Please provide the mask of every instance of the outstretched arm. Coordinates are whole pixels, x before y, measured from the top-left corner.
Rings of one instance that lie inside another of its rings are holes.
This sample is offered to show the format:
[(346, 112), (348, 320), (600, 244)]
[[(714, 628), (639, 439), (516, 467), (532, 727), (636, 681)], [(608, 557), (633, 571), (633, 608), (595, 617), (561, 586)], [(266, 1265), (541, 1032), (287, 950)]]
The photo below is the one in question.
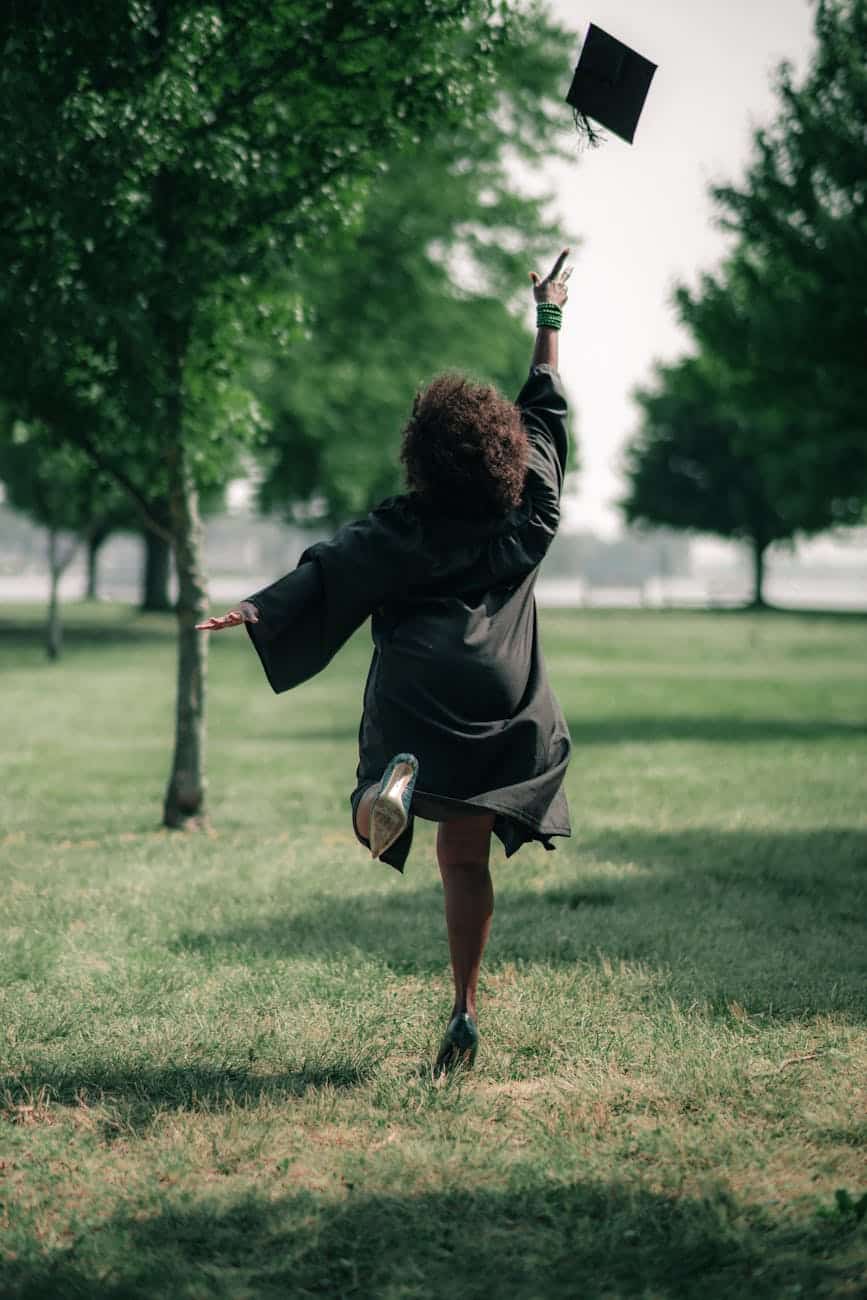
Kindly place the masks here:
[[(566, 248), (560, 254), (548, 276), (542, 279), (534, 272), (529, 272), (533, 287), (533, 293), (535, 304), (550, 303), (562, 308), (568, 300), (567, 282), (572, 268), (562, 269), (570, 250)], [(547, 325), (543, 325), (538, 328), (530, 367), (545, 364), (557, 370), (559, 357), (558, 338), (558, 329)]]

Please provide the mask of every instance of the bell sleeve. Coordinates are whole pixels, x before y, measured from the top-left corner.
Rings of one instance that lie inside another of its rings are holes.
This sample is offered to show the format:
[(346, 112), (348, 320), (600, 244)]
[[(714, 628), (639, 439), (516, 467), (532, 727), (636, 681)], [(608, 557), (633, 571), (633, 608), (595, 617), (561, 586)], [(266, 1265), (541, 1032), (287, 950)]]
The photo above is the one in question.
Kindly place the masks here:
[(245, 624), (248, 635), (258, 655), (269, 683), (276, 694), (283, 692), (313, 676), (327, 665), (337, 647), (329, 653), (323, 634), (324, 591), (320, 572), (314, 562), (299, 562), (297, 568), (276, 582), (247, 598), (258, 610), (259, 622)]
[(275, 693), (285, 692), (323, 670), (346, 641), (380, 603), (396, 593), (403, 593), (414, 576), (420, 548), (416, 534), (417, 527), (410, 513), (402, 508), (401, 499), (394, 497), (363, 518), (341, 527), (330, 541), (315, 544), (304, 551), (295, 570), (247, 599), (259, 610), (259, 622), (244, 625)]

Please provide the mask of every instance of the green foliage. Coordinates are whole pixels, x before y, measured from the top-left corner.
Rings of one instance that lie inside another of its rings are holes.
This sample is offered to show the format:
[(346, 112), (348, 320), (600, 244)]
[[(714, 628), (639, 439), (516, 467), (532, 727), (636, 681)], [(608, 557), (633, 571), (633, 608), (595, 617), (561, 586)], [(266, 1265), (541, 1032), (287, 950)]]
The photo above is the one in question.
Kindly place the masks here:
[(440, 370), (461, 368), (514, 394), (525, 378), (532, 342), (526, 326), (528, 271), (548, 258), (563, 236), (546, 217), (547, 196), (531, 197), (517, 191), (507, 163), (516, 152), (534, 158), (543, 139), (548, 153), (557, 148), (558, 88), (568, 73), (566, 36), (540, 13), (512, 16), (519, 31), (491, 57), (499, 97), (495, 113), (477, 114), (457, 128), (445, 122), (414, 150), (388, 153), (354, 224), (339, 238), (298, 257), (282, 303), (296, 308), (298, 321), (279, 348), (260, 352), (252, 366), (253, 381), (273, 422), (263, 459), (265, 475), (259, 496), (264, 508), (282, 510), (293, 518), (336, 521), (363, 510), (399, 487), (398, 438), (416, 390)]
[(757, 132), (753, 159), (743, 184), (716, 189), (722, 223), (736, 238), (733, 254), (718, 274), (704, 276), (695, 292), (679, 291), (682, 314), (700, 348), (718, 369), (718, 380), (743, 427), (742, 451), (760, 444), (768, 483), (787, 502), (799, 496), (804, 515), (825, 511), (833, 522), (847, 524), (861, 520), (867, 498), (867, 376), (864, 305), (867, 296), (867, 3), (863, 0), (821, 0), (815, 11), (816, 51), (804, 80), (796, 86), (791, 69), (783, 65), (778, 80), (779, 113), (771, 128)]
[(657, 368), (655, 386), (635, 393), (642, 415), (642, 428), (625, 453), (629, 492), (622, 505), (629, 522), (665, 525), (747, 540), (763, 548), (775, 541), (790, 538), (800, 531), (819, 531), (834, 521), (829, 503), (814, 495), (809, 512), (799, 495), (789, 498), (780, 491), (776, 475), (767, 471), (768, 459), (760, 440), (751, 439), (749, 424), (724, 397), (700, 356)]
[(96, 525), (120, 526), (120, 521), (129, 519), (130, 509), (128, 500), (112, 481), (96, 471), (88, 458), (74, 446), (57, 446), (40, 425), (14, 421), (7, 424), (0, 437), (0, 476), (9, 504), (50, 529), (80, 534)]
[(13, 365), (1, 384), (26, 415), (40, 416), (58, 439), (76, 441), (135, 487), (161, 492), (179, 437), (201, 482), (217, 482), (233, 470), (240, 441), (258, 433), (257, 409), (232, 381), (232, 343), (244, 335), (260, 285), (306, 247), (314, 247), (352, 216), (384, 150), (409, 142), (433, 123), (455, 125), (491, 96), (491, 58), (511, 37), (513, 19), (506, 8), (480, 0), (381, 0), (310, 7), (305, 0), (284, 0), (264, 8), (248, 0), (203, 7), (188, 0), (91, 4), (85, 24), (74, 7), (50, 0), (32, 12), (14, 5), (0, 19), (4, 61), (0, 100), (6, 131), (0, 172), (0, 334)]
[(756, 600), (761, 601), (761, 554), (770, 542), (862, 521), (867, 500), (867, 372), (864, 349), (864, 306), (867, 284), (867, 0), (822, 0), (816, 11), (817, 50), (803, 84), (795, 86), (790, 68), (783, 66), (778, 79), (779, 111), (773, 127), (756, 133), (754, 157), (742, 186), (716, 189), (723, 225), (735, 235), (735, 246), (718, 273), (704, 275), (693, 292), (681, 287), (676, 296), (681, 316), (694, 337), (697, 355), (670, 367), (658, 366), (655, 388), (637, 394), (644, 425), (627, 452), (628, 494), (623, 506), (629, 520), (712, 532), (751, 541), (756, 559)]

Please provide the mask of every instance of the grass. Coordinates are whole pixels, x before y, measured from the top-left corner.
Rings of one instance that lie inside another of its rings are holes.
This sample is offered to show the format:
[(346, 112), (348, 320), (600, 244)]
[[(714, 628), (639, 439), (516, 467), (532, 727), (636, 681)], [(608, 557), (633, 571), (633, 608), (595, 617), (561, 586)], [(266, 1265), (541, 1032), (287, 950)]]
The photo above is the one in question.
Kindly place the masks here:
[(44, 662), (35, 610), (0, 611), (0, 667), (6, 704), (0, 753), (0, 1295), (12, 1297), (445, 1297), (852, 1297), (866, 1294), (867, 1004), (864, 930), (867, 869), (867, 657), (864, 619), (661, 613), (547, 613), (542, 620), (549, 667), (576, 741), (568, 782), (575, 838), (494, 863), (498, 910), (482, 984), (482, 1048), (476, 1073), (435, 1085), (429, 1069), (451, 996), (431, 826), (420, 825), (406, 878), (368, 860), (352, 838), (347, 811), (367, 638), (357, 637), (322, 677), (286, 697), (273, 698), (242, 635), (214, 639), (211, 665), (210, 834), (168, 834), (157, 826), (172, 726), (172, 621), (81, 605), (68, 613), (66, 656), (58, 666)]

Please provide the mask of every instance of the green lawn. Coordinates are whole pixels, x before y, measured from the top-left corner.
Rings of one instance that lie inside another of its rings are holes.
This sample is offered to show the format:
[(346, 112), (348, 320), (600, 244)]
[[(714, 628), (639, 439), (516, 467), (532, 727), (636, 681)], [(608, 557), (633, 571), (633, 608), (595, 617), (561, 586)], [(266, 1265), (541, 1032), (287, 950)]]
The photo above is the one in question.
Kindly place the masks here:
[(574, 839), (494, 863), (498, 907), (481, 992), (482, 1047), (475, 1073), (436, 1085), (429, 1068), (451, 999), (432, 827), (420, 824), (406, 878), (367, 858), (352, 836), (348, 814), (360, 694), (369, 651), (365, 633), (320, 678), (288, 696), (273, 697), (242, 632), (213, 638), (210, 694), (210, 834), (165, 833), (157, 827), (172, 728), (174, 651), (171, 620), (73, 606), (61, 664), (43, 660), (36, 609), (0, 610), (0, 677), (4, 702), (0, 751), (0, 1295), (14, 1297), (490, 1297), (799, 1297), (865, 1295), (867, 1175), (867, 619), (773, 615), (560, 613), (542, 616), (549, 665), (576, 743), (569, 779)]

